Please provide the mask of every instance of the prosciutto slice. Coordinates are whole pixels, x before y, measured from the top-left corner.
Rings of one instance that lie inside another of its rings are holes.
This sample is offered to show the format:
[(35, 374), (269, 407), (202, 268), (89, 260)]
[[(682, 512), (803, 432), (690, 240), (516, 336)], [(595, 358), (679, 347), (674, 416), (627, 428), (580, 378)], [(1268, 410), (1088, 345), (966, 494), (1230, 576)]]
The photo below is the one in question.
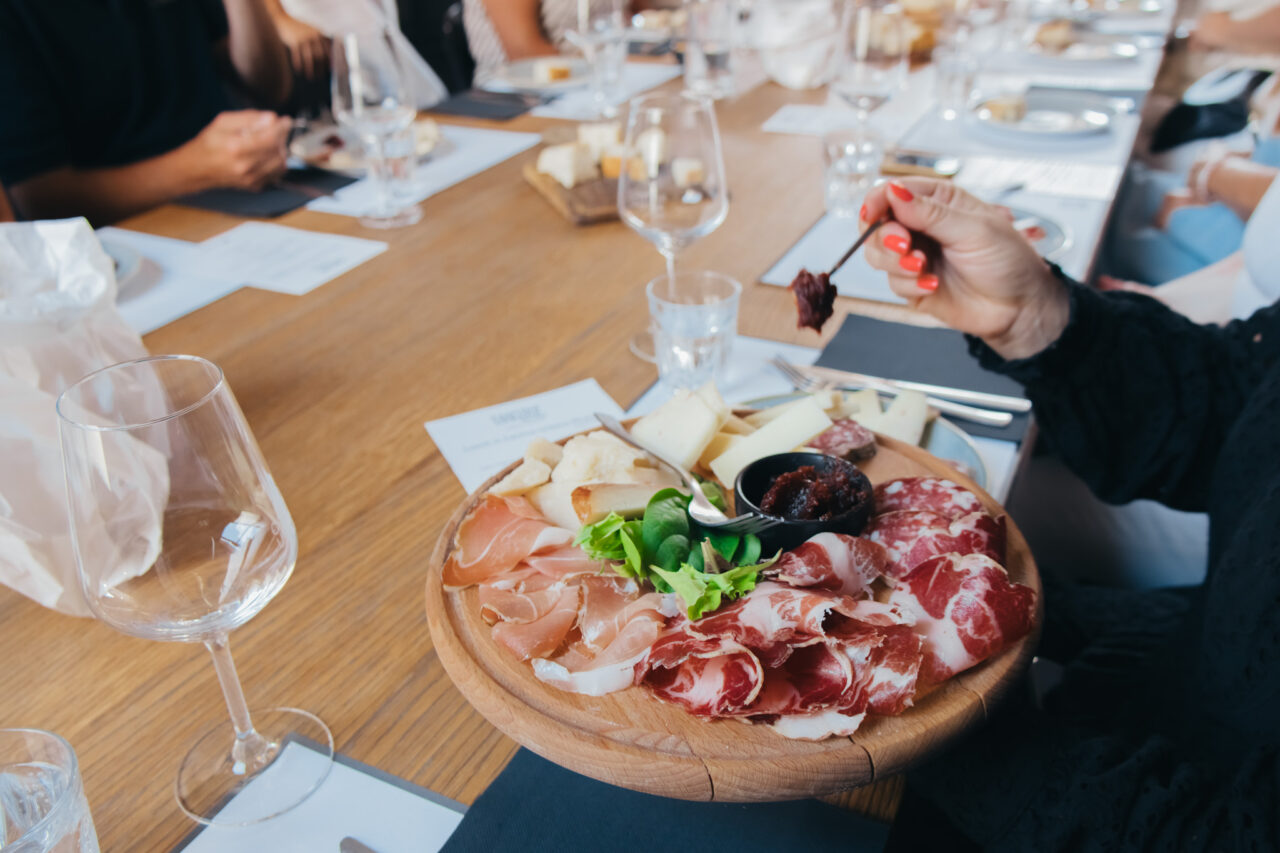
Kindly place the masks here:
[(876, 514), (909, 510), (928, 510), (952, 520), (984, 509), (977, 495), (952, 481), (947, 479), (932, 477), (908, 477), (884, 482), (874, 488)]
[(984, 554), (943, 554), (922, 562), (900, 580), (890, 596), (890, 601), (916, 616), (916, 630), (924, 637), (925, 651), (920, 677), (922, 682), (938, 682), (973, 666), (1003, 650), (1029, 633), (1034, 622), (1035, 592), (1029, 587), (1011, 582), (1007, 570)]
[(809, 587), (826, 590), (853, 597), (859, 597), (866, 593), (872, 581), (881, 576), (889, 563), (889, 556), (884, 547), (867, 539), (843, 534), (826, 532), (815, 535), (794, 549), (783, 554), (772, 568), (777, 580), (796, 587)]
[(495, 624), (491, 630), (492, 637), (496, 643), (506, 648), (521, 660), (549, 655), (563, 644), (578, 619), (578, 610), (581, 599), (581, 589), (575, 585), (564, 584), (551, 587), (558, 593), (541, 614), (527, 622), (506, 621)]
[(569, 544), (573, 538), (573, 532), (550, 525), (524, 498), (508, 498), (487, 495), (459, 527), (454, 548), (443, 568), (442, 579), (445, 587), (451, 589), (466, 587), (512, 569), (531, 554), (538, 554)]
[(996, 519), (984, 511), (973, 512), (953, 520), (932, 511), (903, 510), (888, 512), (875, 517), (867, 533), (868, 539), (886, 548), (890, 562), (884, 573), (886, 580), (892, 583), (904, 577), (922, 562), (940, 554), (982, 554), (997, 562), (1003, 562), (1005, 549), (1005, 530), (1003, 518)]
[(541, 574), (557, 579), (565, 579), (582, 575), (598, 575), (605, 571), (606, 562), (589, 558), (579, 547), (567, 545), (539, 553), (532, 553), (524, 558), (524, 563)]
[(537, 678), (562, 690), (585, 695), (598, 696), (624, 689), (633, 685), (637, 666), (643, 660), (662, 631), (663, 619), (652, 610), (625, 623), (608, 645), (598, 651), (587, 648), (582, 642), (572, 644), (562, 653), (551, 659), (539, 658), (532, 662), (534, 673)]

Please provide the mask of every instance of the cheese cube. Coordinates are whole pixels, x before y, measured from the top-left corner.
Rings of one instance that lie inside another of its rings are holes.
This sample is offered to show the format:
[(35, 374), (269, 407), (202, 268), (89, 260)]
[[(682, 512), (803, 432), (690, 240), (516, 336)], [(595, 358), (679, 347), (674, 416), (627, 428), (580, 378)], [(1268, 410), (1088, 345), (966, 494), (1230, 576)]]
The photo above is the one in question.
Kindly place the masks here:
[(702, 161), (696, 158), (685, 158), (677, 157), (672, 162), (672, 177), (678, 187), (684, 188), (703, 183), (705, 179), (705, 171)]
[(573, 437), (565, 444), (562, 459), (551, 474), (552, 482), (576, 485), (604, 482), (619, 483), (636, 482), (636, 474), (640, 469), (651, 470), (652, 460), (644, 453), (603, 430), (597, 430), (586, 434)]
[(691, 392), (680, 389), (669, 400), (653, 412), (641, 418), (630, 430), (636, 439), (687, 469), (692, 468), (697, 462), (703, 451), (718, 431), (723, 420), (722, 414), (713, 410), (702, 398)]
[(523, 459), (541, 461), (552, 469), (561, 461), (564, 451), (563, 447), (544, 438), (535, 438), (528, 444)]
[(572, 75), (572, 67), (567, 60), (559, 57), (543, 57), (535, 60), (532, 67), (532, 73), (535, 81), (539, 83), (549, 83), (569, 79)]
[(551, 476), (551, 468), (545, 463), (536, 459), (523, 461), (518, 467), (491, 488), (490, 492), (495, 495), (506, 496), (517, 496), (525, 493), (548, 482)]
[(601, 161), (603, 155), (606, 151), (619, 146), (622, 141), (622, 132), (621, 125), (617, 122), (606, 122), (602, 123), (587, 123), (578, 125), (578, 142), (587, 145), (596, 161)]
[(594, 179), (597, 175), (596, 164), (589, 147), (579, 142), (575, 142), (545, 147), (539, 154), (536, 166), (537, 171), (549, 175), (568, 190), (579, 184)]
[(664, 131), (656, 127), (651, 127), (640, 134), (636, 139), (635, 144), (648, 177), (656, 176), (664, 164), (668, 161), (670, 154), (669, 140)]
[(832, 422), (823, 409), (811, 396), (790, 405), (785, 413), (761, 427), (755, 432), (743, 438), (710, 463), (710, 468), (722, 485), (729, 489), (733, 488), (739, 472), (749, 464), (763, 457), (786, 452), (799, 445), (803, 445), (831, 426)]

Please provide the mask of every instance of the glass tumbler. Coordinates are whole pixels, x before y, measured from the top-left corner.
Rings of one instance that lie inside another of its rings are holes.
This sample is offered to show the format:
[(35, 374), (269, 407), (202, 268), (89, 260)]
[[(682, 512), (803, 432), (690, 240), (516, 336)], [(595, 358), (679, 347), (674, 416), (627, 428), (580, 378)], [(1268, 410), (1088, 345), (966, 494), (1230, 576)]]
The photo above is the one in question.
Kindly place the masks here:
[(864, 197), (878, 176), (883, 155), (883, 143), (879, 136), (865, 127), (831, 131), (823, 136), (824, 170), (824, 194), (826, 209), (829, 214), (843, 218), (853, 218), (857, 216)]
[(0, 729), (0, 848), (7, 853), (98, 853), (99, 848), (80, 774), (76, 755), (68, 742), (56, 734), (34, 729)]
[(741, 284), (726, 275), (707, 271), (688, 271), (657, 277), (648, 283), (646, 290), (651, 315), (656, 359), (660, 380), (674, 388), (697, 388), (721, 374), (727, 365), (736, 331)]

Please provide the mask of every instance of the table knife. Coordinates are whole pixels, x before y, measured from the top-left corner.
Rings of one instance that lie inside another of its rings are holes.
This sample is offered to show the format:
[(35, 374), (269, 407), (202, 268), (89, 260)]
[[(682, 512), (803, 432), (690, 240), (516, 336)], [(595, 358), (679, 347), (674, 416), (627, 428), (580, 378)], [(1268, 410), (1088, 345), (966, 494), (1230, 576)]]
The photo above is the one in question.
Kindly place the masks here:
[(1032, 405), (1028, 399), (985, 392), (973, 391), (906, 380), (892, 380), (859, 373), (818, 366), (806, 366), (796, 365), (798, 369), (838, 383), (859, 388), (872, 388), (878, 391), (885, 387), (918, 391), (939, 398), (1018, 413), (1031, 411)]

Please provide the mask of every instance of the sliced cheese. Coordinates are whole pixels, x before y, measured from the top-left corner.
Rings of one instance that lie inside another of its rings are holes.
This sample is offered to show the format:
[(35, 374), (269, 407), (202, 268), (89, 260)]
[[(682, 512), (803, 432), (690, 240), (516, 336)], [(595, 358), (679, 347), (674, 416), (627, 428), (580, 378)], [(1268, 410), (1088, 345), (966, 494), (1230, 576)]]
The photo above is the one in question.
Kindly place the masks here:
[(799, 445), (803, 445), (830, 427), (832, 422), (818, 402), (809, 396), (788, 406), (788, 410), (750, 435), (744, 437), (710, 463), (711, 470), (724, 486), (730, 490), (734, 487), (738, 473), (749, 464), (763, 457), (786, 452)]
[(918, 445), (921, 439), (930, 414), (927, 400), (924, 394), (913, 391), (903, 391), (893, 401), (884, 413), (872, 419), (873, 423), (867, 423), (860, 417), (855, 418), (861, 423), (874, 431), (890, 436), (912, 445)]
[(579, 142), (544, 147), (537, 158), (536, 171), (547, 174), (568, 190), (579, 184), (594, 179), (597, 175), (596, 163), (589, 147)]
[(575, 486), (589, 483), (635, 483), (639, 471), (653, 472), (653, 460), (642, 452), (603, 430), (597, 430), (586, 434), (573, 437), (564, 445), (563, 456), (551, 474), (551, 481)]
[(687, 469), (697, 463), (703, 451), (717, 433), (723, 420), (722, 413), (713, 410), (699, 395), (681, 389), (653, 412), (641, 418), (631, 429), (631, 434), (639, 441)]
[(864, 389), (859, 391), (846, 393), (836, 411), (828, 413), (835, 419), (850, 417), (857, 419), (859, 415), (879, 415), (881, 411), (880, 397), (876, 391), (869, 389)]
[(527, 492), (525, 496), (539, 512), (555, 525), (564, 529), (576, 531), (580, 525), (572, 501), (572, 492), (578, 485), (571, 483), (559, 483), (552, 481)]
[(721, 428), (723, 432), (729, 432), (738, 435), (749, 435), (755, 431), (756, 427), (740, 417), (730, 414), (725, 421)]
[(571, 502), (579, 524), (589, 524), (600, 520), (612, 513), (616, 513), (624, 517), (637, 517), (642, 515), (650, 499), (657, 490), (654, 486), (642, 484), (605, 484), (580, 485), (571, 492)]
[(709, 470), (712, 461), (743, 439), (743, 436), (725, 431), (721, 431), (714, 436), (704, 450), (699, 459), (699, 464)]
[(534, 459), (527, 459), (514, 470), (491, 488), (490, 493), (502, 496), (514, 496), (521, 495), (548, 482), (551, 476), (551, 467), (544, 462)]
[(808, 396), (786, 403), (763, 409), (746, 416), (745, 420), (750, 424), (758, 428), (780, 417), (793, 408), (801, 405), (807, 401), (815, 401), (823, 411), (830, 409), (839, 404), (842, 394), (838, 391), (818, 391)]
[(611, 148), (619, 146), (622, 141), (622, 129), (620, 123), (616, 122), (585, 123), (578, 126), (578, 142), (586, 145), (592, 153), (593, 159), (599, 162), (605, 152)]
[(713, 381), (709, 381), (693, 392), (701, 399), (714, 411), (722, 417), (727, 419), (731, 414), (731, 409), (719, 392)]
[(528, 444), (523, 459), (541, 461), (552, 469), (562, 460), (564, 449), (560, 445), (543, 438), (535, 438)]

